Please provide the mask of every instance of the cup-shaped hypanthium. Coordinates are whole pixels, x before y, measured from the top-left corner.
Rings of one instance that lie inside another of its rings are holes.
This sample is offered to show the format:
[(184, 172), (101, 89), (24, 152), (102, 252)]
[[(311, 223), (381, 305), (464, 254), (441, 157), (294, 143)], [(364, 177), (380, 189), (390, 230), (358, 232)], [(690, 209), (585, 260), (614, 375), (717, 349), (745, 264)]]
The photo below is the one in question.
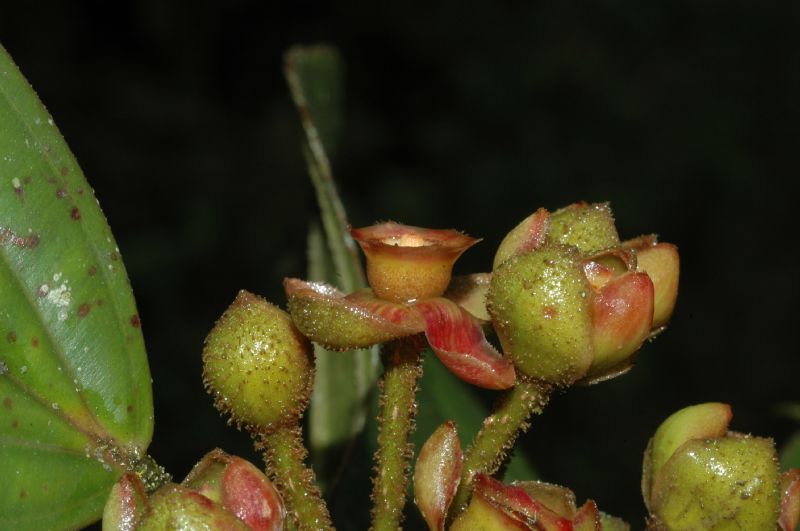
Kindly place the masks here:
[(480, 240), (476, 239), (454, 230), (434, 230), (389, 222), (351, 230), (351, 235), (359, 243), (367, 258), (367, 277), (374, 294), (381, 299), (401, 303), (442, 296), (450, 283), (453, 265), (463, 252)]

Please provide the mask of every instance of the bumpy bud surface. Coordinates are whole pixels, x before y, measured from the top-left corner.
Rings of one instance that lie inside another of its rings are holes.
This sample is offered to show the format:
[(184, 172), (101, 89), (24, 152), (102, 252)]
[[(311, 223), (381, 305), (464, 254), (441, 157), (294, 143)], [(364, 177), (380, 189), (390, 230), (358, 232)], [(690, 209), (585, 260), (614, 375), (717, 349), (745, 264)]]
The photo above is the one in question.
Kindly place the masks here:
[(206, 387), (214, 394), (216, 408), (229, 414), (235, 423), (270, 430), (282, 425), (290, 425), (295, 423), (307, 405), (310, 395), (313, 376), (313, 362), (310, 343), (297, 330), (288, 314), (257, 296), (243, 290), (222, 316), (207, 337), (203, 354), (204, 369), (203, 374)]
[(528, 376), (557, 385), (568, 385), (585, 375), (593, 360), (593, 347), (590, 305), (590, 286), (583, 272), (581, 255), (575, 247), (560, 245), (546, 245), (536, 251), (508, 259), (494, 272), (488, 298), (488, 309), (504, 351), (513, 361), (518, 371)]
[(549, 226), (547, 237), (548, 242), (572, 245), (578, 248), (584, 254), (593, 253), (619, 246), (620, 242), (609, 203), (588, 204), (584, 203), (575, 203), (552, 213), (549, 220)]

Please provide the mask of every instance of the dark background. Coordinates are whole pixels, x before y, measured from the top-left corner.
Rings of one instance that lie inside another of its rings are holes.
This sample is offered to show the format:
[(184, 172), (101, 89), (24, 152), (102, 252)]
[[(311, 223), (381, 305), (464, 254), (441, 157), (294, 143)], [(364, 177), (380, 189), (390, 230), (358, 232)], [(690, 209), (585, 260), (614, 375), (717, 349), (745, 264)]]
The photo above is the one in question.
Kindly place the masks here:
[(180, 479), (201, 455), (216, 445), (256, 460), (247, 437), (225, 426), (202, 389), (200, 355), (204, 336), (241, 287), (283, 304), (281, 278), (304, 275), (305, 233), (317, 210), (301, 157), (298, 121), (281, 75), (281, 54), (290, 44), (326, 41), (338, 45), (348, 65), (346, 122), (335, 170), (352, 223), (357, 226), (388, 218), (417, 225), (460, 229), (485, 239), (458, 262), (459, 272), (489, 270), (496, 244), (510, 228), (540, 205), (554, 209), (576, 200), (611, 201), (623, 238), (654, 231), (681, 248), (682, 276), (678, 308), (670, 329), (641, 352), (637, 368), (624, 378), (557, 396), (521, 444), (546, 480), (564, 484), (640, 529), (644, 514), (639, 488), (641, 453), (654, 429), (671, 412), (690, 403), (715, 400), (733, 404), (733, 429), (786, 440), (796, 426), (776, 413), (776, 405), (798, 399), (796, 198), (793, 190), (798, 158), (800, 71), (800, 4), (618, 1), (577, 5), (566, 2), (440, 2), (435, 6), (396, 2), (196, 2), (185, 5), (149, 0), (134, 4), (96, 1), (5, 5), (0, 16), (0, 38), (47, 105), (95, 189), (119, 243), (139, 305), (154, 381), (156, 428), (151, 453)]

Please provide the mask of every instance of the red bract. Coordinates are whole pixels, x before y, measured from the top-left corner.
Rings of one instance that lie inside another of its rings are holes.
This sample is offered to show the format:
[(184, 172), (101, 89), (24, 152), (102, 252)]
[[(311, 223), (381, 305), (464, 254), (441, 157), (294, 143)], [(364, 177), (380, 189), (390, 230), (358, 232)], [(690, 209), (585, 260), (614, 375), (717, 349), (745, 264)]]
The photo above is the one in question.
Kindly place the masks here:
[(425, 443), (422, 447), (414, 470), (414, 500), (423, 516), (431, 531), (440, 531), (444, 529), (446, 515), (460, 481), (463, 458), (455, 424), (451, 421), (447, 421), (438, 428)]

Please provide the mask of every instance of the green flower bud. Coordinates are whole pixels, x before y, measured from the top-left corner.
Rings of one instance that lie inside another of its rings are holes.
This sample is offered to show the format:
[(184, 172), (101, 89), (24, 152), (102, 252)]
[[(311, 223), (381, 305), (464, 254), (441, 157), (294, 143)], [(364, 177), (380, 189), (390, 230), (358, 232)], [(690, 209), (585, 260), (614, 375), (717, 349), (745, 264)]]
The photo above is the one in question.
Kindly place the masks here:
[(534, 252), (515, 256), (507, 260), (494, 272), (487, 300), (488, 309), (504, 351), (512, 360), (519, 371), (528, 376), (559, 385), (569, 385), (585, 375), (593, 361), (592, 327), (590, 307), (590, 286), (583, 271), (581, 255), (576, 247), (561, 245), (547, 245)]
[(243, 290), (218, 321), (206, 339), (203, 355), (203, 375), (205, 386), (215, 396), (215, 406), (239, 425), (268, 430), (295, 424), (308, 404), (313, 378), (313, 363), (311, 344), (297, 330), (288, 314), (259, 297)]
[(776, 529), (785, 502), (773, 440), (726, 431), (731, 409), (725, 404), (710, 403), (694, 406), (678, 411), (662, 424), (651, 441), (645, 454), (643, 488), (645, 499), (651, 514), (649, 529), (683, 530)]

